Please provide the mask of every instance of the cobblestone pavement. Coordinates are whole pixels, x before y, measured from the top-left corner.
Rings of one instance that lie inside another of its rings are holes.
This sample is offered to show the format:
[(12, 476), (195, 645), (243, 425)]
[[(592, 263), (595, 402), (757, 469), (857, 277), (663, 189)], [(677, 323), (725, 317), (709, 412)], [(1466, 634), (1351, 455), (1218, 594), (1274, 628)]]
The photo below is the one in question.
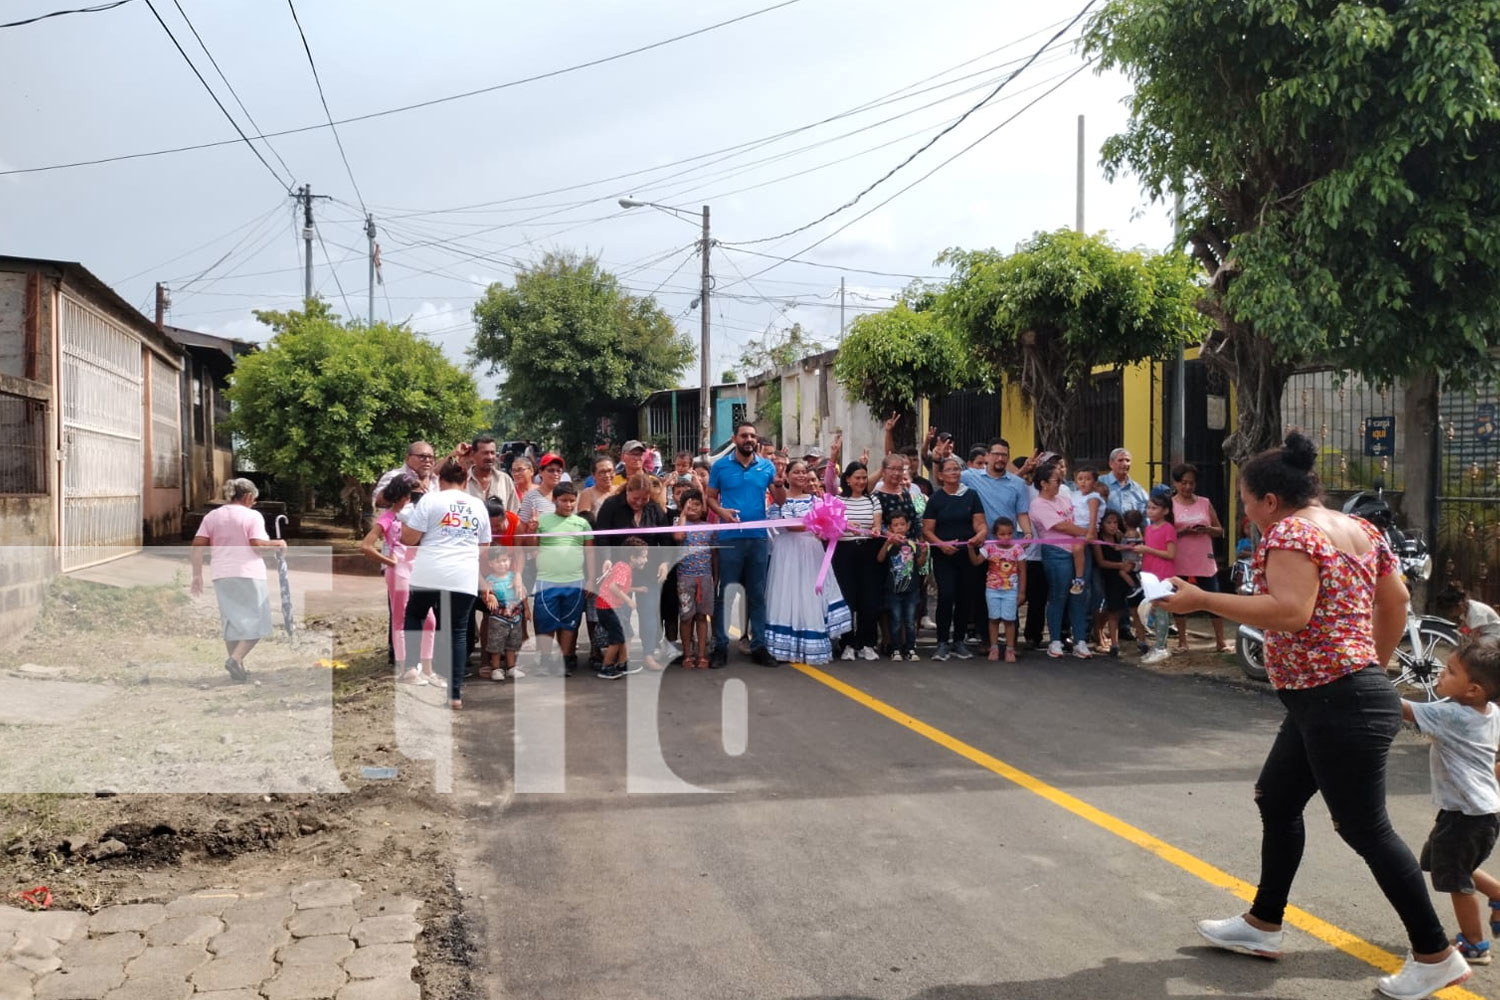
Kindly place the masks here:
[(420, 992), (410, 973), (416, 968), (415, 941), (422, 929), (417, 916), (422, 901), (401, 896), (366, 896), (360, 883), (342, 879), (312, 882), (251, 895), (211, 889), (166, 902), (109, 906), (92, 915), (75, 911), (33, 912), (0, 906), (0, 1000), (349, 1000), (419, 1000)]

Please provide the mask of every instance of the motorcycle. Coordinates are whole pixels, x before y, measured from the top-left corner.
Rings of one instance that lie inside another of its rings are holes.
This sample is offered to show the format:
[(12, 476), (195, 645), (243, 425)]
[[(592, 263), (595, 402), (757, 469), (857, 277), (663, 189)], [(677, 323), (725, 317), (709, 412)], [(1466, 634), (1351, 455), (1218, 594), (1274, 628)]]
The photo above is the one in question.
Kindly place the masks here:
[[(1448, 657), (1459, 645), (1459, 633), (1457, 624), (1437, 616), (1418, 615), (1408, 602), (1405, 634), (1395, 652), (1395, 663), (1386, 665), (1393, 681), (1403, 694), (1429, 701), (1439, 700), (1435, 692), (1437, 676)], [(1418, 536), (1406, 534), (1394, 525), (1394, 513), (1383, 497), (1383, 483), (1378, 479), (1371, 490), (1358, 493), (1343, 505), (1342, 512), (1367, 520), (1381, 530), (1398, 561), (1408, 587), (1431, 576), (1432, 561), (1425, 542)], [(1239, 625), (1236, 646), (1237, 659), (1243, 673), (1252, 679), (1263, 681), (1268, 680), (1264, 659), (1264, 633), (1248, 625)], [(1237, 559), (1231, 571), (1231, 581), (1239, 593), (1252, 595), (1255, 591), (1250, 558)]]

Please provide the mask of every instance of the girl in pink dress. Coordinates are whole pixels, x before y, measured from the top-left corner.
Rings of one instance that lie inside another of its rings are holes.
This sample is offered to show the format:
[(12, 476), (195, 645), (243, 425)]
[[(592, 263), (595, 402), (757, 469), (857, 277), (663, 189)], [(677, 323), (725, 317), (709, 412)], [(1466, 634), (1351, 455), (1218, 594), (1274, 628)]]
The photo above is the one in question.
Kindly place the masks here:
[[(1175, 563), (1176, 574), (1208, 592), (1219, 592), (1218, 567), (1214, 553), (1214, 539), (1225, 535), (1217, 514), (1208, 499), (1196, 495), (1197, 468), (1184, 462), (1174, 467), (1170, 473), (1176, 491), (1172, 501), (1173, 519), (1178, 535), (1178, 545)], [(1227, 652), (1222, 618), (1211, 616), (1218, 652)], [(1177, 616), (1178, 651), (1187, 651), (1189, 647), (1185, 616)]]

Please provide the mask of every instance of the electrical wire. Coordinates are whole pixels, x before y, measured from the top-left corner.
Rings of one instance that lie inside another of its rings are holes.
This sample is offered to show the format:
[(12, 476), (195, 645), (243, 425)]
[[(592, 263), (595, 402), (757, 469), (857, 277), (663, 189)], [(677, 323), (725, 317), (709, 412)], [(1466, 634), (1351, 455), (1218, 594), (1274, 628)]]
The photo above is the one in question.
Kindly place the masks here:
[[(263, 217), (259, 225), (247, 233), (216, 260), (184, 283), (179, 285), (175, 283), (177, 279), (173, 279), (166, 282), (177, 296), (184, 297), (192, 294), (189, 290), (215, 269), (226, 263), (240, 248), (255, 240), (264, 240), (267, 233), (275, 234), (277, 229), (275, 215), (271, 214)], [(263, 242), (252, 253), (257, 253), (268, 244)], [(268, 229), (266, 222), (272, 223)]]
[[(774, 260), (780, 263), (799, 263), (809, 266), (844, 272), (866, 274), (883, 277), (895, 277), (928, 281), (946, 281), (950, 278), (942, 276), (880, 271), (807, 260), (798, 255), (782, 256), (721, 244), (719, 248), (734, 253), (740, 253)], [(771, 269), (767, 268), (757, 273), (757, 277)]]
[[(178, 0), (173, 0), (174, 5), (192, 33), (200, 48), (207, 57), (219, 77), (231, 94), (240, 110), (246, 117), (252, 127), (258, 134), (262, 130), (228, 79)], [(261, 139), (276, 158), (289, 177), (295, 178), (295, 174), (268, 139)]]
[[(507, 89), (564, 75), (623, 59), (707, 33), (802, 2), (802, 0), (782, 0), (778, 3), (661, 40), (610, 55), (486, 87), (332, 121), (256, 135), (258, 139), (275, 138), (313, 131), (334, 125), (343, 125), (375, 119)], [(204, 149), (233, 144), (233, 139), (211, 142), (35, 167), (0, 170), (0, 176), (47, 171), (102, 164)]]
[(749, 240), (731, 241), (734, 245), (749, 245), (778, 241), (809, 229), (856, 205), (861, 199), (915, 160), (945, 136), (999, 95), (1007, 85), (1025, 71), (1054, 43), (1088, 13), (1098, 0), (1088, 0), (1070, 21), (1040, 48), (1021, 66), (1003, 80), (987, 95), (952, 122), (933, 135), (928, 141), (848, 200), (813, 220), (779, 234)]
[(354, 321), (354, 314), (343, 288), (335, 267), (329, 254), (319, 227), (313, 227), (335, 281), (346, 310), (345, 319), (349, 321)]
[(41, 15), (21, 20), (0, 24), (0, 29), (17, 27), (31, 24), (51, 18), (74, 14), (100, 12), (117, 8), (132, 1), (130, 0), (116, 0), (116, 2), (106, 3), (90, 7), (54, 11)]
[(297, 28), (307, 58), (326, 118), (355, 194), (360, 203), (362, 209), (364, 209), (364, 200), (353, 174), (340, 136), (331, 114), (312, 53), (292, 0), (286, 0)]
[(284, 202), (278, 198), (277, 204), (267, 212), (193, 248), (168, 259), (138, 271), (115, 282), (116, 285), (123, 285), (141, 276), (173, 263), (215, 244), (245, 229), (263, 224), (267, 218), (283, 210)]
[(290, 190), (292, 185), (290, 181), (284, 181), (255, 146), (223, 104), (171, 31), (151, 0), (145, 0), (146, 4), (179, 53), (223, 114), (229, 121), (245, 144), (284, 190)]
[(688, 254), (667, 277), (655, 288), (645, 296), (645, 298), (652, 299), (677, 275), (685, 264), (694, 258), (696, 254)]
[[(815, 248), (886, 205), (933, 175), (998, 132), (1045, 98), (1059, 89), (1098, 61), (1096, 56), (1085, 63), (1061, 81), (975, 140), (935, 166), (929, 171), (859, 215), (788, 257), (778, 257), (770, 254), (766, 255), (778, 261), (750, 276), (754, 278), (795, 259)], [(737, 248), (725, 246), (732, 250)]]

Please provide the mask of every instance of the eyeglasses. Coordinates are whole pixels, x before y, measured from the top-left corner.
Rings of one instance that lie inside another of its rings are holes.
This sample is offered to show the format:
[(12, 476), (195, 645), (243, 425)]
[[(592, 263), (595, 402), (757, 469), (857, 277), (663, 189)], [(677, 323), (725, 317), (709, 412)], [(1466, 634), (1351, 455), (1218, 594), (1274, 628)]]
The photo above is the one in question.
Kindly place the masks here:
[(427, 461), (435, 460), (435, 453), (410, 453), (408, 457), (414, 457), (420, 460), (429, 460)]

